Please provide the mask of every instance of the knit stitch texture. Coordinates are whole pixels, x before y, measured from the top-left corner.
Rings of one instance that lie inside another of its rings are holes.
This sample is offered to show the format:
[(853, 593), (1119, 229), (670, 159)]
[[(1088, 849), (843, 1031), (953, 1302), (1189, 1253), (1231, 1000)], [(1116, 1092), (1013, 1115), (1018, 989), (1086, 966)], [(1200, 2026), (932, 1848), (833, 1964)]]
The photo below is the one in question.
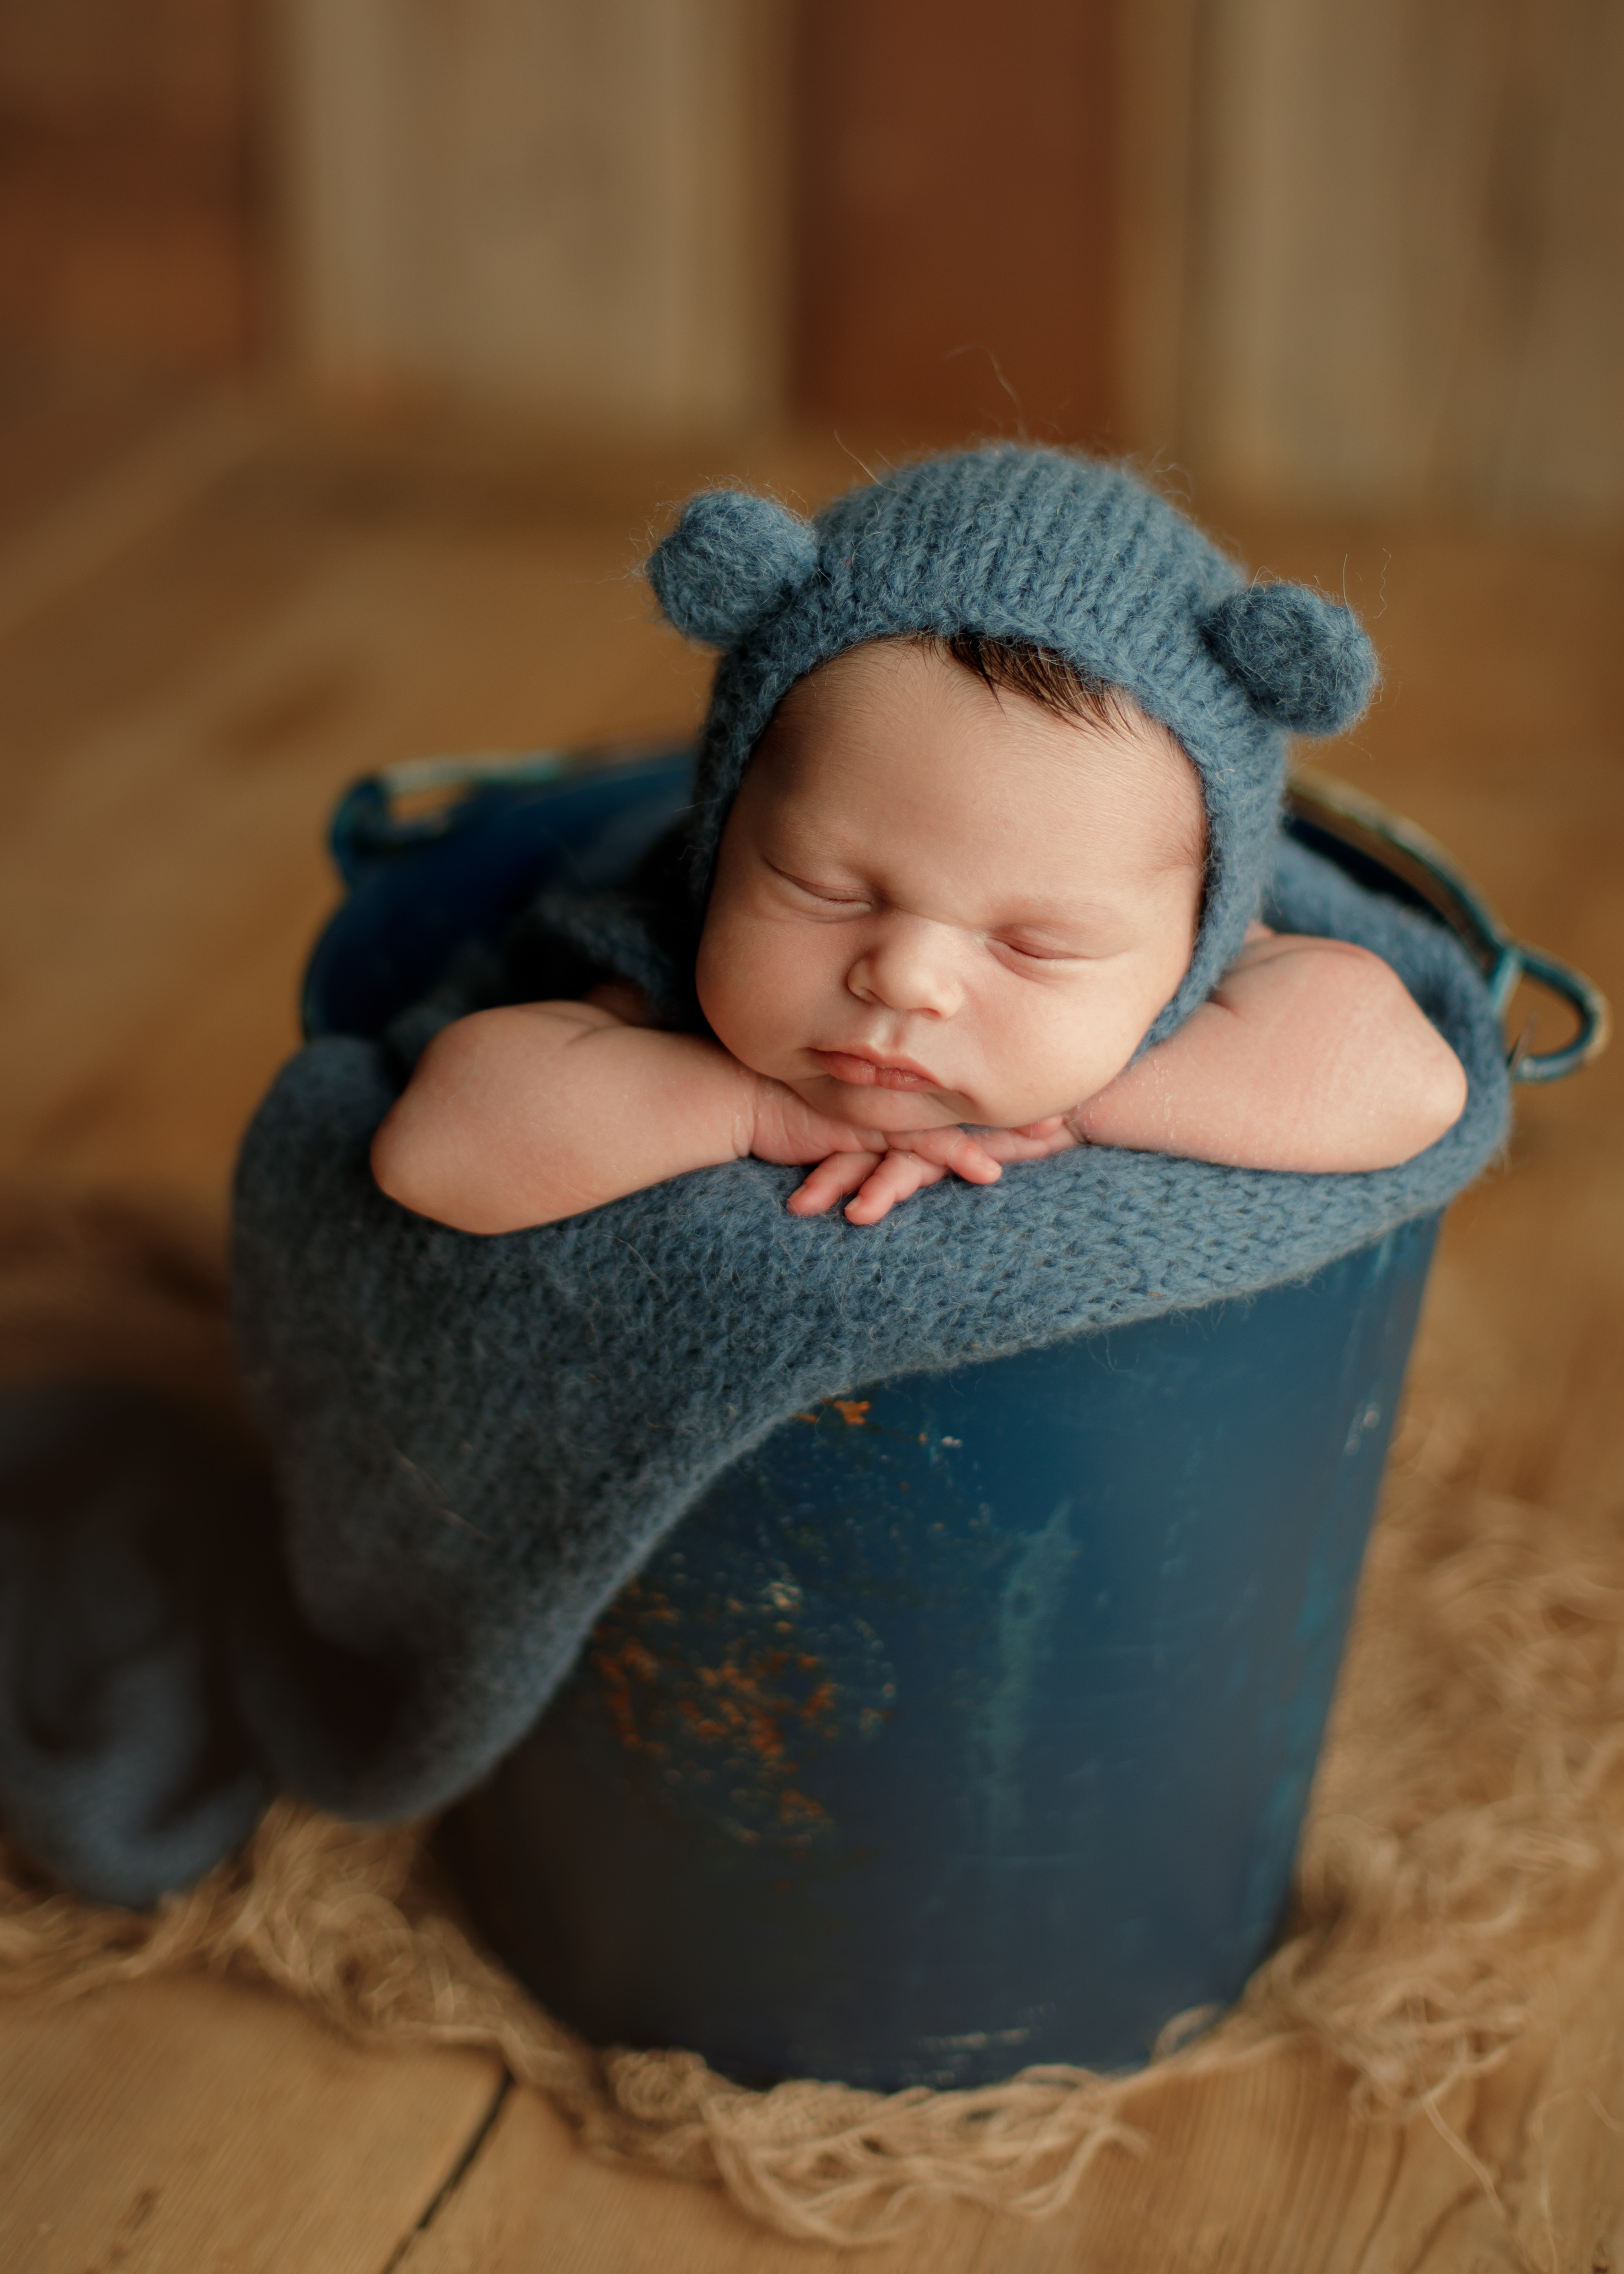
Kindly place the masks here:
[[(235, 1302), (246, 1382), (278, 1466), (280, 1510), (240, 1495), (229, 1556), (208, 1567), (207, 1510), (177, 1533), (167, 1487), (94, 1498), (84, 1520), (0, 1530), (8, 1623), (0, 1634), (0, 1805), (41, 1859), (98, 1898), (141, 1903), (202, 1871), (244, 1829), (269, 1776), (331, 1811), (364, 1818), (408, 1817), (461, 1796), (527, 1731), (567, 1675), (600, 1611), (719, 1474), (798, 1411), (880, 1378), (958, 1367), (1293, 1280), (1447, 1203), (1503, 1142), (1509, 1100), (1499, 1025), (1478, 974), (1452, 937), (1276, 834), (1287, 730), (1329, 734), (1352, 722), (1375, 684), (1374, 654), (1348, 610), (1292, 585), (1252, 586), (1184, 518), (1125, 470), (1062, 453), (997, 447), (901, 470), (806, 522), (768, 500), (723, 491), (694, 500), (649, 565), (651, 585), (677, 627), (720, 648), (688, 856), (619, 898), (543, 894), (497, 956), (476, 947), (381, 1041), (320, 1040), (283, 1069), (244, 1142), (237, 1186)], [(430, 1033), (483, 1001), (576, 991), (603, 970), (635, 980), (673, 1026), (693, 1026), (692, 946), (721, 830), (752, 749), (794, 680), (866, 639), (966, 631), (1044, 647), (1129, 693), (1178, 736), (1199, 773), (1209, 819), (1210, 871), (1193, 961), (1147, 1039), (1165, 1035), (1212, 990), (1254, 916), (1361, 943), (1390, 960), (1466, 1065), (1470, 1102), (1458, 1125), (1411, 1163), (1365, 1176), (1287, 1176), (1099, 1148), (1011, 1168), (990, 1188), (944, 1180), (870, 1229), (786, 1211), (801, 1171), (748, 1161), (687, 1176), (560, 1224), (485, 1239), (418, 1219), (383, 1197), (369, 1172), (369, 1142)], [(0, 1473), (46, 1422), (0, 1414)], [(36, 1633), (75, 1674), (71, 1698), (29, 1653)], [(5, 1682), (26, 1675), (27, 1712), (4, 1710)], [(81, 1711), (101, 1681), (117, 1711)]]
[(723, 649), (701, 746), (694, 851), (695, 892), (704, 899), (722, 829), (750, 754), (786, 690), (807, 672), (868, 640), (968, 631), (1052, 650), (1088, 676), (1123, 688), (1178, 737), (1199, 776), (1209, 823), (1208, 874), (1200, 934), (1184, 979), (1145, 1038), (1159, 1042), (1209, 995), (1256, 917), (1272, 855), (1289, 731), (1321, 735), (1344, 730), (1362, 712), (1379, 677), (1373, 650), (1350, 610), (1300, 586), (1247, 585), (1239, 569), (1171, 505), (1124, 467), (1070, 453), (1004, 444), (909, 465), (836, 501), (810, 524), (765, 499), (721, 491), (696, 497), (649, 562), (650, 583), (676, 629)]
[(1303, 847), (1280, 844), (1268, 913), (1282, 926), (1357, 940), (1390, 960), (1467, 1066), (1470, 1101), (1456, 1127), (1404, 1167), (1346, 1177), (1253, 1171), (1105, 1148), (1009, 1169), (994, 1187), (944, 1181), (872, 1228), (790, 1216), (783, 1204), (803, 1172), (749, 1161), (686, 1176), (561, 1223), (492, 1239), (467, 1236), (410, 1216), (380, 1193), (367, 1168), (370, 1138), (401, 1085), (386, 1048), (345, 1038), (313, 1043), (286, 1067), (248, 1134), (237, 1185), (237, 1322), (248, 1382), (281, 1467), (286, 1556), (304, 1620), (363, 1679), (372, 1708), (358, 1724), (297, 1659), (265, 1649), (243, 1658), (238, 1682), (255, 1734), (282, 1782), (338, 1813), (392, 1818), (438, 1805), (468, 1788), (528, 1729), (564, 1677), (599, 1612), (716, 1476), (798, 1410), (877, 1378), (964, 1365), (1297, 1278), (1447, 1201), (1502, 1144), (1509, 1096), (1499, 1026), (1476, 968), (1440, 927), (1361, 888)]
[[(238, 1171), (236, 1304), (249, 1387), (278, 1462), (280, 1494), (183, 1416), (158, 1432), (117, 1393), (0, 1397), (0, 1818), (41, 1863), (92, 1899), (139, 1905), (197, 1878), (245, 1834), (277, 1781), (360, 1818), (415, 1814), (467, 1790), (541, 1713), (605, 1604), (722, 1471), (793, 1413), (872, 1381), (998, 1356), (1295, 1278), (1447, 1201), (1501, 1143), (1509, 1099), (1498, 1024), (1477, 973), (1448, 935), (1288, 844), (1266, 912), (1283, 925), (1356, 939), (1389, 958), (1464, 1060), (1471, 1092), (1463, 1120), (1405, 1168), (1354, 1177), (1291, 1177), (1097, 1148), (1013, 1169), (993, 1188), (944, 1182), (871, 1229), (790, 1216), (782, 1204), (801, 1172), (751, 1162), (693, 1175), (548, 1228), (481, 1240), (415, 1218), (380, 1195), (367, 1168), (370, 1136), (401, 1086), (410, 1050), (492, 983), (475, 960), (383, 1043), (326, 1039), (287, 1065), (251, 1128)], [(540, 930), (594, 968), (656, 968), (662, 957), (624, 907), (613, 924), (548, 898), (515, 932), (508, 986), (530, 983)]]

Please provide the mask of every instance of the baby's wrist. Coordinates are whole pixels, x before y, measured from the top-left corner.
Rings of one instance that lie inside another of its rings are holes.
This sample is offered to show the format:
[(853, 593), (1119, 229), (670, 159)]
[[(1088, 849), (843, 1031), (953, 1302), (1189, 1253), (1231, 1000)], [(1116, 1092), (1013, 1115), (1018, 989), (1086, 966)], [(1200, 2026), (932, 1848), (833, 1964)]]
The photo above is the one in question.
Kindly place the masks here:
[(733, 1094), (730, 1101), (732, 1139), (734, 1158), (744, 1159), (752, 1154), (764, 1133), (772, 1083), (728, 1054), (728, 1063), (733, 1073)]

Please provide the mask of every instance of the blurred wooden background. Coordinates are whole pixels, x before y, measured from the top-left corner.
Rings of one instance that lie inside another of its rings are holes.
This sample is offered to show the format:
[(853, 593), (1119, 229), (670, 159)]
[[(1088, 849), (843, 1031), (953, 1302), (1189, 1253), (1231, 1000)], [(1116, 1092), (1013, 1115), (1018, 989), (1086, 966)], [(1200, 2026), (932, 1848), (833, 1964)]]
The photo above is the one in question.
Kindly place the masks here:
[[(11, 0), (0, 11), (0, 1364), (10, 1374), (88, 1367), (201, 1379), (222, 1363), (217, 1297), (230, 1161), (243, 1121), (295, 1035), (297, 974), (335, 889), (320, 842), (333, 800), (354, 775), (411, 754), (683, 728), (702, 705), (707, 666), (656, 625), (633, 571), (659, 515), (701, 481), (755, 481), (810, 506), (882, 453), (973, 431), (1024, 432), (1143, 450), (1255, 562), (1347, 593), (1372, 623), (1388, 674), (1378, 712), (1327, 763), (1434, 830), (1517, 928), (1624, 995), (1624, 390), (1619, 389), (1624, 11), (1601, 0), (1021, 0), (1004, 10), (821, 0)], [(831, 2263), (748, 2227), (719, 2198), (597, 2166), (484, 2054), (361, 2054), (259, 1992), (200, 1980), (0, 2011), (0, 2261), (32, 2274), (169, 2270), (778, 2268)], [(1531, 2267), (1581, 2274), (1624, 2263), (1620, 1946), (1606, 1938), (1552, 1951), (1548, 2006), (1514, 2060), (1440, 2111), (1477, 2167), (1430, 2121), (1369, 2132), (1349, 2113), (1345, 2079), (1312, 2052), (1190, 2099), (1141, 2163), (1111, 2163), (1067, 2218), (1031, 2233), (966, 2214), (876, 2265), (1237, 2271)], [(1485, 1489), (1592, 1512), (1599, 1540), (1616, 1540), (1624, 1342), (1623, 1052), (1577, 1082), (1522, 1099), (1512, 1161), (1453, 1210), (1428, 1305), (1425, 1352), (1478, 1399)]]
[(1196, 95), (1188, 213), (1191, 233), (1178, 394), (1179, 452), (1216, 485), (1271, 498), (1605, 524), (1624, 508), (1624, 10), (1577, 0), (1201, 0), (1193, 25)]
[(996, 430), (1129, 447), (1184, 466), (1206, 486), (1275, 502), (1609, 525), (1623, 511), (1624, 11), (1602, 0), (1019, 0), (995, 12), (945, 0), (13, 0), (0, 14), (0, 341), (18, 349), (282, 376), (350, 402), (496, 404), (568, 429), (645, 436), (765, 431), (790, 416), (855, 441), (912, 442)]
[[(0, 496), (28, 483), (32, 537), (0, 557), (0, 734), (11, 758), (0, 840), (0, 1378), (89, 1372), (209, 1390), (226, 1369), (217, 1291), (237, 1135), (296, 1035), (298, 974), (337, 888), (321, 845), (326, 816), (350, 778), (412, 750), (540, 743), (684, 727), (703, 703), (707, 665), (658, 624), (633, 574), (656, 502), (715, 478), (766, 484), (809, 505), (849, 478), (851, 459), (828, 437), (593, 451), (481, 419), (337, 426), (283, 407), (109, 394), (15, 395), (0, 421)], [(838, 2254), (766, 2235), (712, 2192), (593, 2163), (553, 2112), (482, 2052), (357, 2050), (287, 2003), (233, 1981), (182, 1978), (111, 1988), (73, 2007), (0, 1999), (0, 2263), (10, 2274), (387, 2274), (834, 2272)], [(1065, 2216), (1035, 2229), (961, 2210), (862, 2263), (891, 2274), (1049, 2274), (1082, 2265), (1106, 2274), (1453, 2274), (1499, 2267), (1571, 2274), (1624, 2264), (1624, 1941), (1609, 1921), (1545, 1947), (1537, 2019), (1506, 2065), (1402, 2126), (1365, 2126), (1349, 2106), (1349, 2077), (1312, 2045), (1159, 2102), (1146, 2156), (1103, 2157)], [(1229, 507), (1225, 526), (1260, 566), (1345, 589), (1373, 621), (1388, 679), (1372, 719), (1321, 762), (1415, 817), (1451, 847), (1517, 930), (1574, 960), (1624, 1000), (1623, 548), (1593, 534), (1477, 533), (1402, 516), (1329, 516)], [(1624, 1051), (1574, 1081), (1520, 1097), (1513, 1156), (1451, 1210), (1428, 1298), (1420, 1364), (1467, 1392), (1482, 1488), (1583, 1518), (1624, 1592), (1624, 1414), (1615, 1389), (1624, 1345)]]
[(70, 350), (204, 370), (244, 369), (263, 343), (266, 244), (251, 21), (246, 0), (63, 0), (48, 6), (13, 0), (0, 11), (0, 341), (37, 351)]
[(861, 0), (826, 0), (797, 11), (789, 93), (793, 138), (787, 390), (799, 414), (866, 433), (944, 440), (1022, 427), (1034, 439), (1088, 439), (1108, 431), (1115, 408), (1113, 296), (1116, 287), (1116, 12), (1095, 0), (1009, 0), (993, 15), (975, 0), (873, 8)]

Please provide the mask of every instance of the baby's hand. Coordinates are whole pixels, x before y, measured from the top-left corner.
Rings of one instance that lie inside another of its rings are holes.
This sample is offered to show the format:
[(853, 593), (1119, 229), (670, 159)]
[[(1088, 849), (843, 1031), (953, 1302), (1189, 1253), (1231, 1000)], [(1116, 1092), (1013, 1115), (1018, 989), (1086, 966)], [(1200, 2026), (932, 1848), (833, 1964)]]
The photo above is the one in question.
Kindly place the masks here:
[[(865, 1225), (877, 1223), (902, 1201), (952, 1173), (974, 1184), (997, 1182), (1005, 1161), (1041, 1159), (1082, 1141), (1063, 1117), (1056, 1116), (1019, 1130), (970, 1130), (956, 1126), (900, 1133), (860, 1133), (869, 1140), (865, 1148), (831, 1150), (787, 1202), (790, 1211), (805, 1216), (823, 1212), (839, 1200), (852, 1196), (845, 1212), (849, 1222)], [(848, 1147), (860, 1132), (846, 1132)]]
[(791, 1212), (805, 1216), (823, 1212), (838, 1200), (854, 1194), (844, 1212), (849, 1222), (865, 1225), (878, 1223), (898, 1201), (953, 1173), (972, 1183), (989, 1184), (998, 1180), (1002, 1168), (977, 1137), (957, 1125), (920, 1132), (877, 1135), (874, 1149), (834, 1152), (823, 1158), (787, 1203)]
[(974, 1135), (957, 1126), (904, 1133), (889, 1133), (846, 1123), (816, 1112), (785, 1085), (757, 1076), (754, 1101), (754, 1126), (745, 1151), (775, 1163), (818, 1164), (787, 1203), (792, 1212), (804, 1216), (823, 1213), (838, 1199), (855, 1194), (846, 1212), (850, 1222), (865, 1224), (877, 1222), (901, 1199), (952, 1172), (979, 1184), (996, 1181), (1002, 1171), (979, 1133)]

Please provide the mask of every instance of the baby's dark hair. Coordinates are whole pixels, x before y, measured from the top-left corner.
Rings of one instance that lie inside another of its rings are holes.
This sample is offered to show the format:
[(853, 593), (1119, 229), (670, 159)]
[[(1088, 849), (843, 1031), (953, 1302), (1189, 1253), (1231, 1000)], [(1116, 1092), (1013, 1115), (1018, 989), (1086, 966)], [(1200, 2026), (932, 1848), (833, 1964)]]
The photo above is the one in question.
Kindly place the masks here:
[(1054, 651), (1034, 644), (1001, 639), (966, 630), (944, 639), (926, 636), (920, 643), (937, 650), (981, 679), (994, 695), (1008, 692), (1023, 696), (1058, 717), (1087, 720), (1108, 730), (1124, 723), (1118, 692), (1109, 681), (1083, 672)]
[[(1006, 692), (1022, 695), (1057, 718), (1090, 722), (1109, 733), (1124, 728), (1136, 706), (1116, 684), (1081, 670), (1053, 651), (1034, 644), (1000, 639), (964, 630), (947, 638), (924, 634), (918, 644), (945, 656), (981, 680), (996, 697)], [(1204, 872), (1209, 850), (1204, 801), (1198, 825), (1177, 849), (1178, 859)], [(1177, 736), (1162, 727), (1168, 742), (1189, 761)]]

